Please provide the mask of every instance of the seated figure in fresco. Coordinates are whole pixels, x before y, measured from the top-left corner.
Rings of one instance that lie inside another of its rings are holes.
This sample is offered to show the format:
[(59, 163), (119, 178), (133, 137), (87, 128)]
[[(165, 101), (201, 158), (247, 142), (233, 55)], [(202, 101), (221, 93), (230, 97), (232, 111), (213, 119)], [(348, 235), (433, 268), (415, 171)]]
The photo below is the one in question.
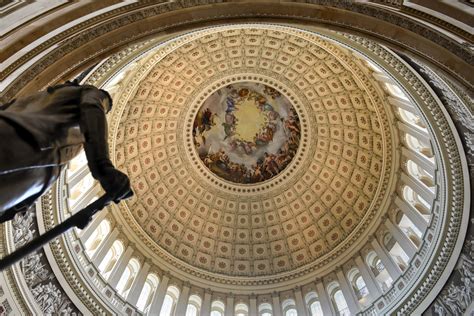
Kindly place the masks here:
[(116, 202), (132, 194), (128, 177), (113, 166), (108, 153), (106, 113), (112, 108), (112, 99), (106, 91), (87, 85), (79, 85), (75, 82), (68, 82), (64, 84), (50, 87), (45, 91), (14, 100), (0, 107), (0, 223), (12, 219), (16, 213), (25, 211), (55, 182), (64, 166), (84, 148), (92, 176), (99, 181), (102, 187), (112, 200)]

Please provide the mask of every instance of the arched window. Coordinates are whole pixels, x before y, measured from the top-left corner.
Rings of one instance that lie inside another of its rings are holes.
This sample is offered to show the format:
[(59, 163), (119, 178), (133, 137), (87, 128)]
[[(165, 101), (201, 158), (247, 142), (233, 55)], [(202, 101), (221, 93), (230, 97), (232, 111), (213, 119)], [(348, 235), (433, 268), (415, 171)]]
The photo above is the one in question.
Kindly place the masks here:
[(420, 214), (424, 216), (425, 220), (429, 220), (431, 205), (422, 197), (417, 193), (410, 187), (406, 185), (405, 185), (402, 190), (403, 194), (403, 199), (414, 207)]
[(87, 158), (84, 150), (82, 150), (76, 157), (69, 162), (67, 172), (67, 178), (69, 179), (84, 167), (87, 165)]
[(104, 257), (104, 258), (100, 263), (98, 268), (102, 275), (107, 280), (109, 276), (124, 250), (124, 247), (122, 242), (118, 240), (115, 240), (112, 246)]
[(362, 277), (362, 276), (359, 275), (355, 280), (355, 287), (357, 291), (358, 297), (360, 299), (368, 295), (369, 293), (365, 283)]
[(186, 312), (186, 316), (198, 316), (198, 310), (196, 306), (191, 304), (188, 304)]
[(287, 300), (283, 301), (282, 306), (283, 312), (285, 316), (297, 316), (296, 304), (294, 300), (292, 299), (285, 299)]
[(169, 286), (166, 293), (160, 313), (160, 316), (171, 316), (174, 312), (179, 295), (179, 290), (177, 287), (173, 286)]
[(426, 125), (424, 124), (419, 116), (411, 112), (401, 108), (399, 108), (398, 111), (400, 117), (402, 121), (414, 127), (424, 131), (427, 132)]
[(111, 225), (109, 221), (105, 219), (101, 222), (85, 243), (84, 247), (86, 252), (89, 257), (92, 257), (95, 252), (108, 234), (110, 233), (111, 229)]
[(297, 311), (296, 309), (292, 307), (293, 308), (288, 309), (285, 314), (285, 316), (297, 316)]
[(365, 282), (362, 277), (359, 270), (356, 268), (352, 268), (348, 273), (348, 279), (360, 303), (365, 303), (363, 299), (369, 294), (368, 290), (366, 286)]
[(170, 316), (173, 310), (174, 304), (174, 302), (171, 296), (170, 295), (166, 295), (164, 299), (162, 307), (160, 312), (160, 316)]
[(248, 316), (248, 307), (247, 305), (243, 303), (240, 303), (235, 306), (235, 315), (238, 316)]
[(211, 305), (211, 316), (223, 316), (225, 311), (225, 304), (222, 302), (218, 300), (214, 301), (213, 301)]
[(418, 180), (422, 183), (429, 189), (432, 191), (434, 191), (435, 184), (434, 183), (433, 175), (432, 175), (418, 165), (418, 164), (411, 160), (406, 161), (406, 168), (409, 175)]
[(311, 313), (311, 316), (322, 316), (323, 314), (319, 300), (317, 293), (313, 291), (311, 291), (305, 295), (305, 299), (306, 305), (309, 309)]
[(397, 224), (402, 232), (412, 241), (414, 245), (418, 248), (421, 246), (421, 239), (423, 234), (414, 224), (404, 213), (400, 211), (397, 213), (396, 220)]
[(434, 156), (430, 145), (421, 140), (420, 140), (409, 134), (405, 134), (405, 141), (408, 148), (423, 155), (432, 162), (434, 162)]
[(385, 267), (374, 251), (371, 251), (367, 256), (367, 263), (375, 278), (375, 279), (380, 286), (384, 292), (388, 290), (391, 285), (392, 285), (393, 281)]
[(349, 316), (350, 314), (350, 312), (348, 306), (341, 290), (339, 289), (337, 289), (334, 293), (332, 297), (337, 311), (338, 311), (338, 315), (343, 316)]
[(70, 188), (69, 195), (69, 206), (72, 207), (80, 200), (85, 193), (91, 189), (96, 182), (96, 181), (89, 172), (83, 178)]
[(319, 301), (314, 301), (310, 306), (311, 316), (323, 316), (323, 313), (321, 305)]
[(151, 303), (152, 298), (154, 293), (158, 287), (159, 281), (158, 277), (154, 274), (149, 274), (146, 279), (143, 287), (137, 302), (137, 308), (144, 313)]
[(135, 259), (131, 259), (129, 263), (125, 269), (117, 285), (117, 291), (122, 297), (126, 298), (133, 282), (140, 268), (140, 263)]
[(384, 245), (388, 252), (400, 269), (402, 271), (403, 271), (407, 268), (409, 260), (409, 258), (405, 251), (403, 249), (395, 239), (390, 233), (387, 233), (384, 237)]
[(188, 300), (188, 304), (186, 312), (186, 316), (198, 316), (198, 314), (199, 314), (202, 302), (201, 298), (197, 295), (191, 295)]
[(263, 303), (259, 305), (258, 310), (260, 316), (272, 316), (272, 306), (268, 303)]

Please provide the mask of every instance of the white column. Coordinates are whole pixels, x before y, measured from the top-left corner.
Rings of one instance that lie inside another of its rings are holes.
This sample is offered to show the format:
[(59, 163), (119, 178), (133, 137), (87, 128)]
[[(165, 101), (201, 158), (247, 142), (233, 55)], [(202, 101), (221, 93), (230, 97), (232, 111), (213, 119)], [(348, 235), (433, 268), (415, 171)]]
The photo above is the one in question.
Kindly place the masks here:
[(233, 316), (234, 314), (234, 299), (233, 295), (230, 295), (226, 297), (226, 301), (225, 312), (225, 316)]
[(343, 271), (340, 269), (336, 271), (336, 276), (337, 276), (340, 287), (349, 309), (352, 315), (356, 315), (360, 310), (360, 307), (353, 291), (353, 288), (348, 282)]
[(104, 241), (102, 241), (98, 248), (93, 255), (91, 259), (91, 260), (95, 266), (98, 266), (104, 258), (107, 253), (110, 249), (113, 243), (116, 239), (120, 231), (116, 228), (114, 228), (111, 233), (107, 235)]
[(186, 282), (183, 286), (179, 296), (175, 313), (176, 316), (181, 315), (185, 315), (186, 313), (187, 308), (188, 304), (190, 288), (190, 284)]
[(108, 213), (107, 209), (103, 209), (103, 210), (99, 212), (94, 216), (92, 221), (84, 229), (79, 232), (80, 239), (84, 244), (87, 240), (93, 233), (97, 228), (102, 221), (103, 220), (104, 220)]
[(146, 261), (143, 266), (140, 270), (138, 274), (135, 278), (132, 284), (131, 288), (127, 297), (127, 300), (130, 304), (135, 305), (137, 304), (138, 300), (144, 285), (149, 272), (150, 266)]
[(85, 164), (70, 177), (68, 177), (67, 185), (69, 189), (71, 189), (83, 179), (90, 171), (87, 165), (88, 164)]
[(308, 316), (308, 310), (305, 302), (303, 298), (302, 292), (300, 287), (296, 287), (294, 290), (295, 301), (297, 310), (297, 314), (303, 316)]
[(401, 271), (399, 267), (394, 262), (390, 256), (381, 246), (378, 242), (376, 238), (374, 238), (371, 243), (377, 255), (380, 259), (394, 282), (397, 278), (401, 276)]
[(132, 247), (128, 246), (126, 250), (119, 259), (112, 271), (110, 277), (108, 281), (109, 285), (113, 287), (115, 289), (125, 269), (129, 262), (134, 250), (133, 249)]
[(421, 232), (425, 232), (428, 226), (428, 223), (422, 214), (411, 205), (397, 196), (395, 199), (395, 204), (413, 223)]
[(402, 151), (402, 155), (407, 159), (412, 160), (416, 163), (432, 176), (434, 177), (435, 173), (435, 165), (423, 155), (417, 151), (411, 150), (404, 147), (401, 148)]
[(385, 225), (388, 229), (392, 235), (400, 245), (401, 247), (405, 252), (408, 256), (409, 258), (413, 258), (417, 251), (416, 247), (412, 242), (401, 230), (399, 226), (392, 223), (390, 219), (386, 219)]
[(382, 295), (382, 291), (379, 285), (375, 279), (372, 276), (364, 260), (360, 256), (356, 256), (358, 257), (355, 257), (355, 262), (362, 277), (366, 285), (369, 292), (370, 297), (374, 300), (381, 296)]
[(272, 296), (272, 308), (273, 312), (272, 315), (275, 316), (282, 316), (282, 309), (279, 295), (280, 294), (275, 292)]
[(333, 305), (329, 297), (325, 287), (323, 283), (322, 282), (317, 282), (316, 285), (318, 296), (321, 306), (324, 315), (335, 315), (335, 313)]
[(249, 300), (249, 315), (258, 315), (257, 306), (257, 298), (255, 294), (251, 294)]
[(414, 115), (418, 115), (418, 114), (409, 101), (396, 97), (390, 96), (388, 98), (389, 103), (397, 107), (401, 108), (414, 114)]
[(421, 196), (431, 205), (433, 204), (434, 196), (434, 192), (430, 190), (427, 186), (418, 180), (413, 179), (412, 177), (407, 175), (406, 173), (402, 172), (401, 177), (401, 181), (412, 188), (415, 192)]
[(161, 279), (158, 288), (155, 293), (152, 300), (148, 313), (148, 315), (158, 316), (160, 313), (162, 306), (166, 293), (168, 286), (169, 278), (170, 277), (165, 274), (164, 274)]
[(211, 311), (211, 292), (208, 290), (206, 290), (204, 294), (204, 297), (203, 302), (201, 308), (200, 316), (209, 316)]

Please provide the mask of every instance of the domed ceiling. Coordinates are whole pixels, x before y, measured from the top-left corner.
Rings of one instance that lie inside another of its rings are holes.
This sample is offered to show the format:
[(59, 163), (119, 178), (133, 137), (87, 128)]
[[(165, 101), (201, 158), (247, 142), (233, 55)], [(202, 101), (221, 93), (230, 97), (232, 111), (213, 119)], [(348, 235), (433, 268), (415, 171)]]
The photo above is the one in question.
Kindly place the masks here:
[(136, 194), (132, 200), (127, 201), (123, 215), (139, 238), (159, 256), (164, 257), (178, 267), (188, 264), (195, 268), (227, 276), (269, 276), (291, 271), (309, 271), (327, 264), (338, 257), (356, 251), (357, 240), (366, 237), (380, 207), (393, 189), (387, 186), (392, 172), (393, 140), (382, 90), (371, 76), (366, 63), (350, 50), (323, 36), (291, 28), (273, 25), (244, 24), (210, 28), (183, 35), (165, 43), (140, 62), (118, 102), (120, 115), (112, 120), (115, 163), (129, 174)]

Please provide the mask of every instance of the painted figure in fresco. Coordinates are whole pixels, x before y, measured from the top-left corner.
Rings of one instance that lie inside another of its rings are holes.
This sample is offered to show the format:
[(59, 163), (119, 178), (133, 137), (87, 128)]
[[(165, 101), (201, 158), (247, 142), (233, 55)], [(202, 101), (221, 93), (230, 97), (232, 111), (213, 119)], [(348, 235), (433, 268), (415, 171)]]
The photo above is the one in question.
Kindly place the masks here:
[[(256, 88), (235, 84), (226, 86), (224, 91), (218, 90), (215, 96), (222, 101), (216, 102), (214, 98), (199, 111), (194, 122), (193, 139), (201, 159), (208, 168), (219, 176), (236, 183), (253, 183), (263, 181), (275, 176), (287, 167), (298, 150), (301, 132), (299, 119), (297, 113), (281, 95), (278, 91), (268, 86), (255, 84)], [(251, 140), (241, 138), (238, 132), (240, 125), (247, 122), (239, 122), (241, 106), (245, 108), (249, 105), (248, 101), (258, 109), (257, 115), (262, 115), (261, 122)], [(213, 116), (221, 119), (214, 125)]]
[(201, 135), (206, 131), (210, 130), (212, 126), (216, 125), (214, 124), (215, 113), (212, 113), (208, 108), (203, 111), (204, 112), (199, 112), (195, 120), (193, 128), (194, 130), (194, 134), (197, 135)]
[(264, 93), (271, 96), (273, 100), (274, 99), (275, 99), (281, 96), (281, 95), (277, 90), (272, 88), (268, 86), (264, 86)]
[(23, 212), (56, 181), (62, 168), (84, 148), (92, 176), (99, 181), (103, 189), (115, 202), (131, 194), (129, 178), (114, 167), (109, 157), (107, 139), (107, 128), (106, 113), (112, 108), (112, 99), (106, 91), (87, 85), (79, 85), (75, 82), (67, 82), (64, 84), (50, 87), (45, 91), (14, 100), (0, 107), (0, 187), (0, 222), (4, 222), (13, 218), (16, 213)]
[(202, 124), (204, 128), (204, 130), (209, 130), (214, 123), (213, 120), (214, 116), (212, 112), (208, 109), (206, 109), (203, 114), (202, 119)]
[(233, 124), (229, 124), (224, 122), (222, 125), (224, 129), (225, 136), (224, 136), (223, 140), (225, 140), (235, 134), (235, 126)]
[(226, 102), (227, 107), (226, 112), (232, 112), (236, 110), (235, 103), (235, 102), (234, 98), (230, 97), (227, 97)]
[(240, 92), (238, 93), (240, 98), (244, 98), (248, 96), (250, 91), (248, 90), (250, 89), (244, 88), (238, 91)]

